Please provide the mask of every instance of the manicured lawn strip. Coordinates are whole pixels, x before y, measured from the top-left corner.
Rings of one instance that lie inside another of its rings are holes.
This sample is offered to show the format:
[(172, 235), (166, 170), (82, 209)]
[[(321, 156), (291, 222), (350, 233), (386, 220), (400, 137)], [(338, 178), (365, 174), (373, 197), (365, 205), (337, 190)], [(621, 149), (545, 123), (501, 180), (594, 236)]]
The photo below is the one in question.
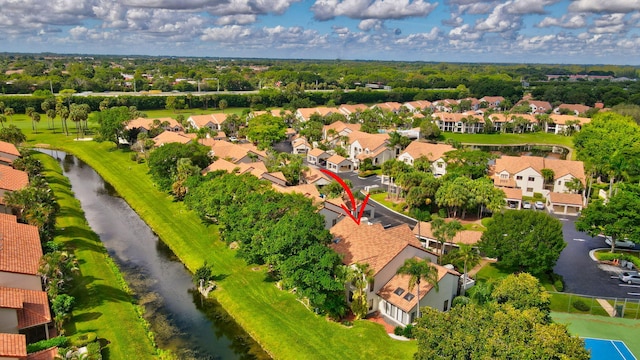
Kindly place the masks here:
[[(208, 109), (195, 108), (193, 109), (186, 109), (175, 112), (172, 110), (163, 109), (157, 110), (142, 110), (142, 112), (146, 114), (148, 118), (157, 118), (166, 117), (175, 118), (179, 115), (183, 115), (186, 121), (191, 115), (201, 115), (215, 113), (222, 113), (221, 109), (209, 107)], [(234, 114), (241, 115), (245, 108), (226, 108), (224, 111), (225, 114)]]
[[(584, 297), (571, 294), (555, 293), (551, 293), (551, 308), (553, 311), (570, 313), (595, 315), (602, 316), (609, 316), (607, 313), (596, 300), (595, 298), (589, 297)], [(579, 300), (588, 306), (591, 310), (583, 311), (577, 309), (572, 305)]]
[(466, 134), (443, 132), (444, 139), (452, 139), (463, 143), (484, 144), (506, 145), (509, 144), (536, 144), (561, 145), (573, 149), (573, 137), (539, 132), (534, 133), (514, 134), (507, 133), (491, 134)]
[(44, 164), (46, 178), (55, 194), (61, 209), (60, 215), (57, 219), (57, 234), (55, 240), (73, 250), (78, 259), (81, 276), (76, 278), (71, 294), (76, 300), (72, 321), (66, 328), (66, 336), (81, 332), (96, 332), (100, 338), (106, 338), (110, 343), (104, 353), (106, 359), (125, 359), (134, 354), (137, 359), (155, 359), (155, 350), (147, 336), (147, 331), (132, 302), (131, 296), (121, 285), (123, 280), (121, 275), (109, 257), (98, 237), (87, 224), (79, 202), (73, 195), (69, 181), (62, 173), (60, 166), (56, 160), (43, 154), (34, 155)]
[[(205, 227), (197, 217), (181, 203), (173, 202), (170, 196), (157, 190), (146, 173), (147, 165), (133, 163), (126, 152), (113, 149), (113, 144), (88, 142), (75, 142), (68, 137), (43, 133), (35, 137), (30, 136), (30, 144), (48, 143), (74, 154), (85, 161), (104, 177), (192, 271), (206, 260), (213, 265), (215, 273), (227, 275), (213, 294), (229, 313), (269, 352), (277, 359), (300, 359), (369, 358), (384, 359), (409, 358), (416, 350), (415, 342), (399, 342), (388, 337), (380, 325), (360, 320), (350, 329), (329, 321), (310, 312), (291, 294), (278, 290), (273, 283), (267, 282), (264, 270), (255, 271), (250, 268), (220, 241), (215, 227)], [(31, 133), (30, 129), (25, 129), (26, 134)]]
[(583, 337), (587, 337), (604, 339), (623, 340), (636, 357), (640, 359), (640, 341), (637, 340), (640, 338), (640, 322), (635, 320), (597, 316), (562, 313), (553, 312), (551, 315), (554, 321), (560, 323), (568, 325), (570, 333)]
[(402, 211), (401, 205), (405, 203), (403, 202), (398, 203), (390, 201), (387, 198), (388, 194), (385, 192), (383, 193), (372, 194), (370, 197), (372, 199), (388, 208), (401, 213), (405, 215), (409, 216), (406, 212)]

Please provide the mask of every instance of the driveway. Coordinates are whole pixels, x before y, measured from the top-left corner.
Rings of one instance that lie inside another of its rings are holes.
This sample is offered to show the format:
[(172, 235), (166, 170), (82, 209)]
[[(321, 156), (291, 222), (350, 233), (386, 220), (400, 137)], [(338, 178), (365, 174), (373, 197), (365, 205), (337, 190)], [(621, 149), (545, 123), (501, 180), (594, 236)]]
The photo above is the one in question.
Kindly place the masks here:
[(594, 249), (603, 248), (609, 248), (601, 237), (592, 237), (575, 229), (575, 218), (570, 216), (555, 216), (562, 221), (564, 238), (567, 245), (561, 254), (554, 271), (563, 276), (565, 283), (565, 292), (596, 296), (640, 299), (640, 285), (632, 285), (622, 284), (614, 273), (605, 271), (604, 269), (621, 271), (623, 269), (599, 265), (589, 257), (589, 252)]

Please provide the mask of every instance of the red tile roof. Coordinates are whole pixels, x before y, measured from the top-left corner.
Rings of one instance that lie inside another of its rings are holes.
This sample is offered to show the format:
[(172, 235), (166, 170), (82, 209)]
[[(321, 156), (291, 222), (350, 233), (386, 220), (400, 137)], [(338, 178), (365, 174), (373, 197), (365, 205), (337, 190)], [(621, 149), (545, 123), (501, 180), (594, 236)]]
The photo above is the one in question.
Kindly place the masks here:
[(559, 204), (574, 205), (583, 206), (583, 200), (582, 195), (578, 194), (571, 194), (551, 192), (549, 200), (552, 204)]
[(24, 171), (16, 170), (8, 166), (0, 166), (0, 189), (4, 189), (10, 191), (14, 191), (19, 190), (25, 187), (29, 184), (28, 174)]
[[(397, 274), (392, 277), (390, 281), (378, 291), (378, 295), (390, 303), (398, 307), (404, 311), (408, 312), (415, 307), (418, 301), (417, 297), (413, 296), (410, 301), (404, 298), (409, 292), (408, 287), (410, 276), (402, 274)], [(434, 286), (423, 280), (420, 282), (420, 299), (424, 298), (431, 290)], [(448, 269), (433, 263), (429, 264), (438, 270), (438, 282), (440, 282), (449, 271)], [(394, 291), (399, 288), (405, 289), (399, 296)], [(415, 286), (410, 293), (415, 295), (416, 291)]]
[(33, 275), (37, 274), (42, 251), (37, 227), (25, 224), (17, 223), (14, 215), (0, 214), (0, 233), (2, 236), (2, 249), (0, 252), (0, 271)]
[(435, 144), (417, 141), (413, 141), (406, 148), (403, 153), (408, 153), (414, 160), (424, 156), (430, 161), (434, 161), (439, 159), (443, 157), (446, 152), (456, 150), (452, 146), (445, 144)]
[(54, 360), (58, 354), (58, 348), (56, 347), (52, 347), (54, 348), (51, 348), (34, 353), (28, 354), (26, 360)]
[(412, 233), (408, 225), (402, 225), (391, 228), (385, 230), (382, 225), (378, 223), (370, 225), (363, 223), (359, 226), (350, 218), (345, 217), (329, 230), (335, 239), (330, 246), (337, 252), (343, 255), (343, 263), (350, 265), (356, 263), (368, 263), (376, 274), (407, 246), (413, 246), (422, 248), (420, 243)]
[[(455, 234), (457, 235), (453, 238), (452, 243), (457, 244), (463, 244), (474, 245), (479, 242), (481, 237), (483, 233), (480, 231), (466, 230), (462, 230)], [(430, 222), (420, 222), (419, 227), (417, 224), (413, 229), (413, 234), (418, 235), (423, 238), (436, 239), (436, 238), (433, 234), (432, 228)]]
[(29, 290), (17, 288), (10, 288), (0, 287), (0, 294), (17, 293), (22, 297), (22, 303), (20, 307), (16, 309), (18, 317), (18, 325), (19, 329), (23, 329), (51, 322), (51, 317), (47, 295), (44, 291)]
[(10, 143), (2, 141), (0, 141), (0, 152), (20, 157), (21, 155), (16, 146)]
[(22, 334), (16, 334), (0, 333), (0, 357), (17, 358), (23, 358), (27, 356), (26, 347), (26, 336)]
[(179, 122), (172, 118), (146, 118), (140, 117), (129, 121), (125, 127), (127, 129), (139, 128), (143, 128), (147, 130), (147, 131), (151, 129), (155, 120), (157, 120), (161, 123), (166, 121), (170, 127), (175, 128), (173, 127), (178, 127), (182, 128), (182, 126)]
[(11, 288), (7, 288), (1, 287), (0, 290), (0, 308), (18, 309), (22, 309), (23, 305), (24, 298), (21, 292), (15, 289)]

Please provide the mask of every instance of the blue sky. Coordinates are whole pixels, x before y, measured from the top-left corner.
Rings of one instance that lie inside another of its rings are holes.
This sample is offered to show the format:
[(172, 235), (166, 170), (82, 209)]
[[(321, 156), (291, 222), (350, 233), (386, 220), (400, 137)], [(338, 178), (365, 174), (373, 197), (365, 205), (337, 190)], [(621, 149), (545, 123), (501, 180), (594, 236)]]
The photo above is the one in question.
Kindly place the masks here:
[(640, 0), (516, 0), (502, 1), (480, 0), (160, 0), (0, 0), (0, 51), (15, 52), (45, 52), (99, 54), (197, 56), (420, 61), (609, 64), (640, 65)]

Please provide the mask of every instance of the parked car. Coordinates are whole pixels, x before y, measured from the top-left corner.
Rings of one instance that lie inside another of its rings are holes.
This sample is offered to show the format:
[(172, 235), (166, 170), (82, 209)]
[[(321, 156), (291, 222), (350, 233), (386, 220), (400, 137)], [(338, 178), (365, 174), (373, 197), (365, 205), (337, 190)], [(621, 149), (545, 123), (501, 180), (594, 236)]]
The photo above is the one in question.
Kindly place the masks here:
[(545, 206), (543, 202), (539, 201), (536, 201), (534, 204), (535, 208), (539, 210), (543, 210)]
[[(635, 243), (627, 239), (623, 239), (625, 240), (616, 240), (615, 243), (615, 247), (618, 248), (627, 248), (632, 249), (636, 247)], [(606, 236), (605, 239), (605, 243), (610, 246), (611, 246), (611, 242), (612, 240), (610, 236)]]
[(632, 271), (630, 272), (624, 272), (619, 274), (619, 280), (628, 284), (640, 284), (640, 273), (639, 275), (637, 271)]
[(531, 207), (532, 207), (530, 202), (528, 201), (524, 201), (522, 204), (522, 208), (525, 209), (531, 209)]

